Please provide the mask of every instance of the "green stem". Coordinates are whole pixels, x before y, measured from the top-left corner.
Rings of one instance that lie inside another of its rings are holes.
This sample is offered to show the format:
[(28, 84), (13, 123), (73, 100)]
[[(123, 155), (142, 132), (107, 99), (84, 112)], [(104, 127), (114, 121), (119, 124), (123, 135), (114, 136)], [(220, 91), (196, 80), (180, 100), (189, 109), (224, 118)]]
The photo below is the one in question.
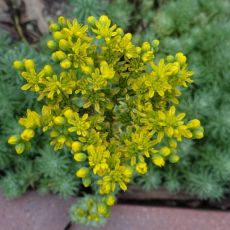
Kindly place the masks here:
[(14, 15), (14, 20), (16, 29), (19, 35), (23, 42), (28, 43), (28, 42), (25, 37), (23, 33), (22, 29), (20, 25), (19, 18), (17, 15)]

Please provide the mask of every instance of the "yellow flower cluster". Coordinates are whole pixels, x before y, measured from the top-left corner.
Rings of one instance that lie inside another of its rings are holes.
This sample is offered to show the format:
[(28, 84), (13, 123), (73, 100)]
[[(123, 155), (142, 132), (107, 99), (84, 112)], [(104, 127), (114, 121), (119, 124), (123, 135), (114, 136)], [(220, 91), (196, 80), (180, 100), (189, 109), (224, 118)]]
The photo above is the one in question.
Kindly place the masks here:
[(21, 134), (9, 137), (9, 143), (15, 146), (17, 153), (20, 154), (30, 147), (30, 140), (34, 137), (35, 129), (39, 128), (44, 132), (48, 132), (50, 136), (50, 143), (56, 151), (66, 147), (70, 149), (74, 159), (79, 167), (76, 173), (86, 187), (93, 183), (98, 187), (98, 192), (103, 197), (111, 195), (119, 189), (126, 190), (133, 177), (134, 171), (140, 174), (145, 174), (148, 170), (148, 165), (151, 161), (156, 167), (163, 167), (167, 161), (174, 163), (180, 159), (176, 149), (177, 145), (184, 138), (203, 138), (203, 130), (198, 119), (185, 122), (185, 113), (176, 113), (176, 106), (179, 102), (178, 98), (181, 94), (180, 88), (185, 87), (192, 82), (191, 78), (192, 74), (187, 68), (187, 61), (185, 56), (180, 52), (174, 56), (170, 55), (157, 61), (155, 56), (160, 41), (155, 40), (151, 43), (145, 41), (141, 46), (137, 46), (132, 43), (132, 34), (123, 32), (121, 28), (111, 24), (111, 20), (106, 16), (101, 16), (98, 20), (92, 16), (88, 18), (88, 25), (81, 25), (75, 18), (72, 22), (60, 16), (57, 23), (50, 24), (53, 39), (48, 42), (48, 46), (52, 51), (52, 59), (60, 64), (60, 71), (56, 71), (51, 65), (46, 65), (41, 69), (37, 69), (33, 60), (14, 61), (14, 67), (21, 71), (21, 76), (26, 80), (21, 90), (29, 90), (37, 93), (37, 99), (43, 103), (42, 112), (27, 110), (26, 116), (20, 119), (19, 123), (25, 128)]
[(91, 195), (88, 195), (83, 198), (75, 205), (71, 207), (71, 216), (74, 221), (81, 224), (94, 226), (97, 227), (100, 225), (104, 224), (105, 220), (109, 215), (110, 212), (109, 207), (115, 204), (116, 199), (114, 195), (110, 195), (105, 197), (101, 200), (96, 197)]

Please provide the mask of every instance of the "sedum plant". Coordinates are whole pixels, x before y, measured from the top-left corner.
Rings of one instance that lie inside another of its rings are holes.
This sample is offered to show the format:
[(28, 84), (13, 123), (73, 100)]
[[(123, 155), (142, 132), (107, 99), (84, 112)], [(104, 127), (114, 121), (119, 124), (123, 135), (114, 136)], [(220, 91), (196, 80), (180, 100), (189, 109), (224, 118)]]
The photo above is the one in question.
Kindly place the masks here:
[[(56, 23), (51, 23), (52, 40), (48, 40), (48, 46), (52, 51), (52, 60), (60, 64), (58, 69), (52, 62), (39, 69), (32, 59), (18, 60), (13, 63), (14, 68), (20, 71), (20, 75), (25, 81), (21, 88), (23, 91), (33, 91), (41, 105), (41, 109), (33, 110), (28, 108), (24, 117), (19, 119), (19, 124), (24, 128), (21, 132), (9, 137), (8, 143), (15, 146), (16, 154), (21, 154), (31, 148), (36, 132), (42, 131), (48, 133), (51, 145), (55, 151), (61, 151), (65, 154), (70, 154), (75, 163), (76, 177), (80, 178), (84, 187), (90, 187), (95, 191), (95, 195), (87, 195), (71, 208), (71, 217), (74, 222), (90, 225), (97, 225), (102, 223), (109, 214), (110, 207), (116, 202), (115, 194), (121, 190), (125, 191), (135, 175), (140, 175), (148, 173), (150, 167), (163, 167), (167, 162), (175, 163), (180, 159), (176, 144), (184, 139), (199, 139), (203, 137), (203, 130), (198, 119), (185, 120), (185, 113), (178, 113), (176, 109), (182, 89), (191, 83), (192, 72), (187, 69), (187, 59), (181, 52), (159, 59), (155, 57), (158, 49), (159, 41), (145, 42), (136, 47), (132, 42), (132, 37), (130, 33), (125, 32), (104, 15), (97, 19), (91, 15), (88, 19), (88, 25), (80, 25), (76, 19), (70, 21), (61, 16)], [(66, 170), (65, 158), (63, 157), (64, 166), (59, 169)], [(40, 163), (40, 170), (44, 169)]]
[[(177, 50), (182, 50), (188, 57), (189, 65), (194, 74), (194, 83), (190, 90), (186, 92), (180, 102), (179, 109), (186, 112), (187, 116), (191, 117), (195, 116), (199, 117), (206, 132), (205, 138), (201, 141), (192, 141), (194, 145), (185, 147), (183, 152), (186, 153), (173, 172), (177, 171), (177, 178), (181, 183), (181, 190), (185, 191), (190, 194), (195, 195), (200, 199), (209, 199), (213, 200), (220, 199), (229, 194), (229, 177), (226, 176), (229, 172), (227, 165), (229, 162), (229, 145), (230, 141), (229, 134), (229, 90), (228, 83), (230, 66), (223, 61), (229, 59), (230, 49), (230, 45), (229, 41), (230, 32), (227, 28), (230, 24), (230, 15), (228, 10), (230, 6), (230, 2), (226, 0), (218, 1), (212, 0), (208, 1), (202, 0), (196, 0), (192, 1), (184, 0), (173, 0), (162, 3), (159, 8), (152, 10), (152, 18), (148, 27), (141, 33), (142, 41), (151, 39), (151, 31), (154, 31), (155, 36), (161, 38), (161, 55), (169, 53), (173, 53)], [(171, 173), (168, 164), (163, 170), (159, 170), (164, 181), (170, 179), (172, 184), (175, 178)], [(161, 183), (165, 188), (171, 190), (165, 183)], [(148, 185), (148, 179), (144, 182)]]

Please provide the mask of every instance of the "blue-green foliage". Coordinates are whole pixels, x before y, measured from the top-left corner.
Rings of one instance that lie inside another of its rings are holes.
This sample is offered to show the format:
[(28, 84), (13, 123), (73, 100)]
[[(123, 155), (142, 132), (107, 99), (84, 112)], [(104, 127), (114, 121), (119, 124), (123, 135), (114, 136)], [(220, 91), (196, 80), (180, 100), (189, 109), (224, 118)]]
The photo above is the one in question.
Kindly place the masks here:
[(106, 0), (68, 0), (72, 8), (73, 6), (73, 17), (76, 17), (81, 23), (85, 23), (87, 20), (88, 16), (92, 16), (90, 15), (97, 17), (101, 15), (102, 14), (104, 14), (108, 4), (108, 1)]
[(121, 27), (126, 31), (131, 24), (131, 15), (134, 9), (134, 6), (127, 0), (113, 0), (109, 5), (107, 8), (106, 13), (114, 23)]
[(111, 19), (112, 21), (124, 29), (127, 29), (131, 24), (131, 15), (134, 9), (134, 6), (127, 0), (111, 0), (113, 1), (105, 0), (69, 0), (69, 2), (72, 8), (73, 8), (71, 16), (76, 17), (81, 23), (85, 23), (87, 20), (88, 16), (93, 16), (97, 17), (103, 14), (107, 14)]

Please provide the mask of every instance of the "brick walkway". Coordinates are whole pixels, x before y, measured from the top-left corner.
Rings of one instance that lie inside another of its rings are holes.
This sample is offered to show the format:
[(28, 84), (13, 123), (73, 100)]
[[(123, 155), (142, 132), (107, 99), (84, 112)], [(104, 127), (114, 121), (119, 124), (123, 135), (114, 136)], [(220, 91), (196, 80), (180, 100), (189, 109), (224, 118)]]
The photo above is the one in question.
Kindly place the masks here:
[[(152, 207), (133, 206), (127, 205), (118, 205), (113, 208), (111, 217), (105, 227), (98, 229), (103, 230), (207, 230), (230, 230), (230, 212), (212, 211), (202, 211), (187, 209)], [(53, 195), (38, 196), (35, 192), (31, 192), (19, 199), (14, 201), (7, 201), (0, 195), (0, 230), (63, 230), (69, 221), (68, 216), (68, 209), (70, 205), (75, 199), (63, 200)], [(68, 230), (90, 230), (93, 228), (87, 228), (79, 226), (73, 226)]]

